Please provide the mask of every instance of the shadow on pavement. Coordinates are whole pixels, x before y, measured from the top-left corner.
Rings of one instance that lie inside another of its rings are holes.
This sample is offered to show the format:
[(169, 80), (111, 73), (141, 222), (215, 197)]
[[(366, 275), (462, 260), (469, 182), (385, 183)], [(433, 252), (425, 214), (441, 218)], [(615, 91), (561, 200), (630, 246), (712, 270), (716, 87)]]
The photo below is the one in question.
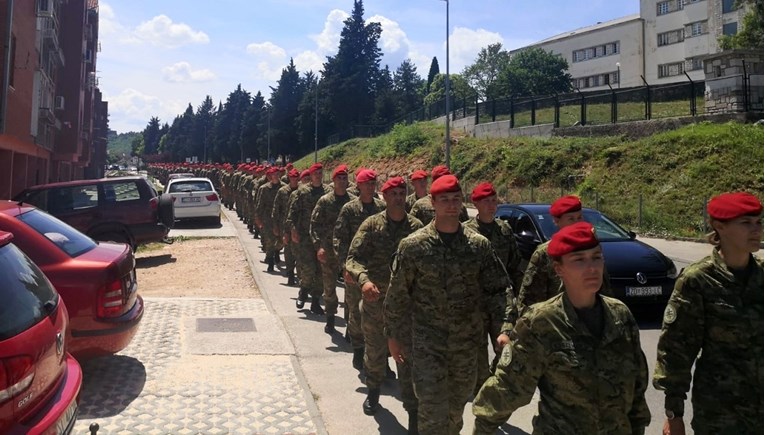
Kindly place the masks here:
[(104, 418), (118, 415), (132, 402), (139, 396), (143, 389), (146, 381), (146, 370), (142, 362), (132, 357), (121, 355), (111, 355), (82, 362), (83, 380), (80, 405), (78, 413), (80, 418)]
[[(380, 434), (406, 434), (407, 430), (396, 418), (390, 411), (385, 408), (381, 407), (375, 414), (373, 417), (377, 423)], [(361, 403), (357, 406), (361, 407)]]
[(136, 258), (136, 268), (148, 268), (157, 267), (165, 264), (177, 262), (176, 258), (172, 257), (172, 254), (162, 254), (159, 255)]

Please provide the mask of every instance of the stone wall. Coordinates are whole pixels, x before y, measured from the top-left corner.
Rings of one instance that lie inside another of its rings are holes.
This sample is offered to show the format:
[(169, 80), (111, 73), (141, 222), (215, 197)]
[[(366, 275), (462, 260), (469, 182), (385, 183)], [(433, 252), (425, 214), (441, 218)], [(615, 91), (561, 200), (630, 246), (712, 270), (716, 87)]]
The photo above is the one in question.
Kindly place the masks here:
[[(736, 112), (744, 112), (748, 110), (763, 111), (763, 56), (761, 52), (745, 50), (732, 50), (711, 55), (704, 58), (705, 85), (705, 112), (712, 115), (717, 114)], [(749, 80), (748, 89), (745, 77)]]
[(530, 126), (514, 128), (510, 128), (510, 120), (505, 121), (500, 121), (496, 122), (479, 124), (474, 126), (473, 131), (473, 136), (477, 138), (497, 138), (523, 136), (532, 136), (548, 138), (552, 136), (555, 129), (553, 124), (541, 124)]

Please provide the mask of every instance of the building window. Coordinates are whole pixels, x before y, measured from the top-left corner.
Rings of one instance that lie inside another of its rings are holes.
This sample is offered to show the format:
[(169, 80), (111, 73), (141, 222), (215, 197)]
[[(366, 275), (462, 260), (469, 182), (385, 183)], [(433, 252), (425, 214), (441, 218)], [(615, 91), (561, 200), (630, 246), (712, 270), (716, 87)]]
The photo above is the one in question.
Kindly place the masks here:
[(737, 0), (723, 0), (722, 3), (722, 13), (727, 13), (734, 12), (736, 9), (735, 5), (736, 1)]
[(701, 57), (695, 57), (687, 59), (686, 60), (685, 71), (690, 71), (701, 70), (703, 67), (703, 62)]
[(670, 13), (670, 1), (664, 1), (657, 3), (657, 15), (664, 15)]
[(572, 62), (579, 62), (587, 60), (611, 55), (619, 53), (619, 41), (609, 43), (592, 47), (585, 48), (573, 51), (572, 54)]
[(728, 23), (723, 25), (723, 35), (731, 36), (736, 34), (737, 32), (737, 22), (731, 22), (733, 23)]
[(684, 40), (683, 34), (683, 30), (675, 30), (667, 32), (657, 34), (657, 46), (664, 46), (681, 42)]
[(708, 33), (708, 28), (707, 21), (700, 21), (698, 22), (691, 23), (685, 26), (685, 38), (689, 38), (699, 36)]
[(658, 77), (663, 78), (681, 75), (684, 73), (684, 62), (678, 62), (674, 63), (663, 64), (658, 66)]

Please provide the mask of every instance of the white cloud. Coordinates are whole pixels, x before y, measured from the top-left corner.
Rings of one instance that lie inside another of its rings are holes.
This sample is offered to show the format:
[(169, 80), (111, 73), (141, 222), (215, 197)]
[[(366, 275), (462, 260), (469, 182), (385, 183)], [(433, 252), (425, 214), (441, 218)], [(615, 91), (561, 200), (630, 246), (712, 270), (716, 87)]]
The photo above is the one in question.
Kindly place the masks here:
[(456, 27), (452, 32), (449, 39), (450, 43), (450, 73), (456, 73), (462, 71), (464, 67), (473, 63), (481, 49), (493, 43), (504, 43), (504, 38), (498, 33), (492, 32), (482, 29), (475, 30), (462, 27)]
[(382, 30), (380, 38), (380, 47), (384, 54), (389, 55), (399, 54), (402, 52), (408, 54), (410, 42), (406, 34), (401, 28), (398, 23), (381, 15), (375, 15), (367, 20), (367, 22), (376, 22), (381, 24)]
[(252, 55), (269, 57), (270, 58), (281, 59), (286, 57), (286, 51), (281, 47), (276, 45), (269, 41), (261, 43), (252, 43), (247, 45), (246, 49), (247, 53)]
[(297, 68), (301, 73), (305, 72), (312, 71), (316, 74), (323, 69), (323, 63), (325, 58), (321, 56), (314, 51), (305, 51), (300, 53), (294, 57), (294, 62)]
[(334, 9), (329, 13), (327, 18), (325, 21), (323, 31), (317, 35), (312, 35), (309, 37), (317, 43), (319, 54), (326, 54), (335, 53), (339, 44), (341, 31), (344, 25), (344, 22), (350, 15), (344, 11), (338, 9)]
[(195, 31), (189, 26), (183, 23), (174, 23), (170, 18), (165, 15), (158, 15), (150, 20), (142, 23), (137, 26), (133, 34), (138, 40), (167, 48), (176, 48), (184, 45), (193, 44), (205, 44), (210, 42), (208, 35), (201, 31)]
[(216, 77), (215, 73), (208, 69), (193, 70), (191, 66), (188, 62), (178, 62), (170, 66), (162, 68), (163, 77), (167, 81), (176, 83), (195, 82), (204, 82), (214, 80)]
[(258, 62), (254, 76), (257, 78), (271, 81), (275, 81), (280, 78), (282, 69), (286, 66), (287, 61), (287, 53), (283, 48), (269, 41), (261, 43), (251, 43), (247, 45), (246, 52), (252, 56)]

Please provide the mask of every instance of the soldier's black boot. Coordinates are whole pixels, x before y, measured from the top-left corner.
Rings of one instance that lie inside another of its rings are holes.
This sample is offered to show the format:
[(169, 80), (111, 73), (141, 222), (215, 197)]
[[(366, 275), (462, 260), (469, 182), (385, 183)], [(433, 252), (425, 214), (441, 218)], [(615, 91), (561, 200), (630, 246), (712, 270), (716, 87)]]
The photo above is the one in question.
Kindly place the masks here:
[(335, 316), (333, 315), (327, 315), (326, 322), (324, 329), (325, 333), (329, 334), (333, 334), (336, 332), (335, 327)]
[(363, 410), (364, 414), (369, 415), (374, 415), (379, 408), (379, 403), (380, 389), (378, 388), (376, 389), (369, 389), (367, 397), (363, 403)]
[(312, 298), (310, 309), (311, 312), (318, 315), (325, 315), (325, 310), (321, 307), (320, 303), (319, 298)]
[(281, 263), (281, 261), (280, 257), (279, 252), (275, 252), (273, 255), (275, 265), (276, 264)]
[(291, 270), (287, 272), (287, 285), (292, 286), (296, 285), (294, 271), (292, 270)]
[(395, 380), (396, 378), (396, 373), (391, 369), (389, 365), (386, 364), (386, 378)]
[(308, 292), (305, 288), (300, 288), (296, 302), (296, 308), (301, 309), (303, 308), (308, 297)]
[(360, 371), (363, 369), (364, 353), (364, 349), (365, 348), (362, 347), (358, 348), (354, 348), (353, 351), (353, 357), (352, 364), (354, 368)]
[(418, 411), (408, 411), (408, 430), (407, 435), (418, 435)]
[(267, 272), (271, 273), (274, 272), (274, 255), (272, 254), (267, 254), (266, 259), (266, 261), (268, 265)]

